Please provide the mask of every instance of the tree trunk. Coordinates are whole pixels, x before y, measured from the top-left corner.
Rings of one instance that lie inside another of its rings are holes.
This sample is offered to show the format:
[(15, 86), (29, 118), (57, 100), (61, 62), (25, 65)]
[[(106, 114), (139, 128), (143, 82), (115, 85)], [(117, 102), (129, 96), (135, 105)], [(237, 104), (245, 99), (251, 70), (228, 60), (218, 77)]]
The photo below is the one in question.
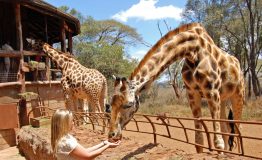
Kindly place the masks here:
[[(253, 91), (255, 95), (256, 96), (260, 96), (260, 87), (256, 72), (256, 45), (255, 36), (258, 36), (255, 33), (255, 25), (256, 13), (253, 13), (256, 8), (256, 6), (253, 7), (252, 0), (246, 0), (247, 5), (249, 12), (249, 24), (250, 36), (249, 40), (250, 54), (250, 68), (252, 76), (252, 81)], [(253, 2), (256, 3), (256, 2), (257, 1)]]
[(251, 75), (249, 71), (248, 74), (248, 98), (251, 98), (252, 93), (251, 90)]
[(179, 98), (180, 98), (181, 92), (182, 91), (179, 91), (178, 87), (179, 88), (176, 81), (176, 76), (171, 84), (175, 92), (176, 97)]

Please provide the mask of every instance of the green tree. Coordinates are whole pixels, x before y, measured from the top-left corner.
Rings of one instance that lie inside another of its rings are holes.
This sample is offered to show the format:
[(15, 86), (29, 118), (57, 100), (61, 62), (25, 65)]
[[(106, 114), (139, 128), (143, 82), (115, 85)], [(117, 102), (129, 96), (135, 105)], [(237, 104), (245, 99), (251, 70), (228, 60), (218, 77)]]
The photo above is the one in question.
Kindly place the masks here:
[(97, 21), (95, 20), (91, 17), (87, 17), (87, 18), (83, 23), (81, 27), (82, 32), (79, 38), (80, 40), (81, 41), (97, 43), (104, 42), (108, 43), (110, 45), (119, 45), (127, 47), (130, 46), (134, 46), (141, 42), (142, 42), (142, 40), (141, 36), (137, 33), (135, 29), (127, 25), (126, 25), (114, 20), (105, 20)]
[[(125, 49), (131, 46), (134, 46), (140, 43), (143, 43), (141, 36), (137, 33), (135, 29), (129, 26), (114, 20), (96, 20), (90, 16), (84, 17), (81, 13), (74, 9), (71, 9), (67, 6), (61, 6), (59, 9), (76, 17), (80, 20), (81, 26), (81, 33), (73, 39), (74, 46), (74, 50), (73, 52), (76, 56), (80, 63), (88, 68), (93, 68), (99, 70), (103, 74), (104, 74), (109, 81), (107, 82), (111, 83), (112, 75), (124, 76), (128, 76), (132, 71), (138, 62), (136, 59), (129, 58), (129, 56), (125, 53)], [(110, 87), (114, 85), (109, 84)]]
[(124, 46), (117, 45), (113, 45), (113, 46), (103, 42), (99, 43), (88, 43), (82, 42), (77, 44), (77, 48), (78, 58), (79, 62), (90, 68), (96, 68), (108, 78), (112, 77), (112, 75), (115, 75), (128, 76), (132, 71), (137, 62), (135, 59), (126, 59), (124, 54), (123, 47)]
[(80, 21), (81, 24), (84, 20), (84, 16), (80, 12), (73, 8), (71, 9), (67, 6), (62, 6), (58, 7), (58, 9), (66, 13), (70, 14), (75, 17), (79, 19), (78, 20)]

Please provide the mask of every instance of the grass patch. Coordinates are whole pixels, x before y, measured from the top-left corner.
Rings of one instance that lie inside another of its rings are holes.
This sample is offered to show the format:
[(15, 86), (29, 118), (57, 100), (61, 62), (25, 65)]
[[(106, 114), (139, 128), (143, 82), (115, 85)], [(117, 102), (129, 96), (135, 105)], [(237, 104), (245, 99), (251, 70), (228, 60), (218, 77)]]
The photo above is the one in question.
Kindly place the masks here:
[[(187, 96), (184, 90), (183, 94), (182, 92), (180, 99), (176, 98), (172, 87), (159, 87), (156, 94), (153, 96), (142, 96), (144, 97), (141, 103), (140, 109), (138, 111), (139, 113), (146, 114), (150, 114), (155, 115), (159, 113), (168, 113), (168, 116), (189, 117), (193, 117), (191, 110), (188, 103)], [(262, 121), (262, 97), (259, 97), (259, 98), (251, 100), (247, 100), (246, 103), (243, 108), (242, 115), (242, 120), (255, 120)], [(206, 103), (205, 104), (203, 100), (201, 111), (202, 109), (202, 116), (206, 117), (210, 117), (210, 111)], [(152, 95), (152, 90), (149, 90), (147, 94)], [(153, 91), (156, 92), (156, 90)]]

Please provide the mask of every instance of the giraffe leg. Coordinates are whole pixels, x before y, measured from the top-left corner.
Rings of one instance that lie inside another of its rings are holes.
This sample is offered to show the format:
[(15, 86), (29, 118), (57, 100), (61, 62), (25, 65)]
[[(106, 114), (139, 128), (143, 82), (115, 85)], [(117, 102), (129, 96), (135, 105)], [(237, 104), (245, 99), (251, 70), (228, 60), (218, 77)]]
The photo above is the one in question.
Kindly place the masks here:
[[(242, 94), (236, 94), (238, 95), (234, 95), (231, 99), (232, 106), (233, 112), (233, 116), (234, 118), (232, 119), (236, 120), (240, 120), (242, 116), (242, 111), (244, 103), (244, 95)], [(238, 137), (237, 141), (238, 139), (238, 150), (240, 153), (240, 141)], [(241, 128), (239, 124), (237, 122), (236, 126), (237, 125), (239, 129)], [(235, 127), (234, 129), (236, 133), (237, 134), (238, 134), (237, 130)]]
[[(220, 119), (220, 99), (219, 92), (218, 90), (214, 90), (209, 94), (211, 95), (209, 99), (208, 100), (208, 105), (211, 113), (212, 119), (216, 120)], [(220, 149), (224, 149), (225, 147), (223, 139), (221, 134), (214, 134), (214, 144), (216, 148)], [(214, 121), (213, 124), (213, 128), (215, 132), (221, 132), (221, 127), (220, 122)]]
[[(93, 101), (94, 101), (93, 104), (96, 111), (96, 112), (101, 113), (102, 113), (102, 109), (101, 111), (102, 107), (101, 105), (100, 107), (100, 100), (96, 98), (94, 98)], [(102, 104), (103, 104), (103, 103), (102, 102)]]
[(74, 111), (74, 107), (73, 109), (74, 106), (73, 97), (69, 92), (67, 89), (66, 91), (64, 91), (65, 105), (66, 109), (73, 111)]
[[(105, 96), (104, 95), (106, 94), (102, 93), (99, 99), (99, 105), (101, 113), (105, 113)], [(105, 132), (105, 128), (107, 125), (106, 120), (107, 122), (107, 117), (106, 119), (105, 114), (101, 114), (103, 126), (103, 132)]]
[(69, 85), (64, 77), (62, 77), (61, 82), (61, 83), (63, 90), (64, 94), (65, 102), (66, 109), (73, 111), (76, 110), (72, 107), (74, 107), (73, 96), (72, 92), (69, 86)]
[[(227, 119), (226, 112), (227, 114), (226, 110), (227, 106), (227, 101), (222, 101), (221, 103), (220, 118), (223, 119)], [(228, 123), (224, 122), (220, 122), (221, 126), (221, 132), (226, 133), (230, 133), (230, 132), (229, 128)], [(229, 136), (227, 135), (222, 135), (225, 145), (225, 148), (223, 149), (228, 150), (228, 142)]]
[(78, 111), (83, 112), (84, 112), (84, 99), (79, 99), (78, 97), (77, 102), (78, 102), (77, 105), (78, 107)]
[[(201, 109), (201, 96), (198, 94), (194, 94), (189, 92), (191, 91), (188, 91), (189, 105), (190, 103), (191, 110), (193, 114), (194, 118), (200, 118), (202, 116)], [(196, 144), (198, 144), (203, 145), (204, 143), (203, 135), (202, 132), (198, 131), (196, 131), (195, 134), (195, 140)], [(202, 125), (200, 121), (195, 120), (194, 123), (196, 129), (202, 130)], [(203, 152), (203, 148), (199, 146), (196, 146), (196, 151), (199, 153)]]
[(98, 108), (99, 106), (99, 111), (100, 113), (104, 113), (105, 111), (105, 101), (104, 96), (100, 96), (99, 100), (99, 104)]
[(75, 112), (78, 112), (79, 111), (78, 106), (78, 98), (77, 98), (73, 96), (73, 107)]
[(99, 104), (98, 100), (94, 99), (91, 98), (91, 101), (89, 103), (89, 108), (91, 113), (89, 114), (90, 116), (90, 120), (93, 121), (94, 124), (95, 122), (99, 124), (99, 122), (96, 114), (93, 113), (93, 112), (97, 113), (97, 109), (99, 105)]
[[(93, 103), (95, 110), (96, 108), (96, 113), (102, 113), (100, 104), (98, 99), (94, 99), (94, 103)], [(100, 120), (100, 116), (102, 118), (101, 116), (103, 115), (99, 114), (97, 115), (96, 116), (96, 121), (97, 123), (101, 122)], [(105, 131), (105, 129), (103, 126), (103, 131)]]

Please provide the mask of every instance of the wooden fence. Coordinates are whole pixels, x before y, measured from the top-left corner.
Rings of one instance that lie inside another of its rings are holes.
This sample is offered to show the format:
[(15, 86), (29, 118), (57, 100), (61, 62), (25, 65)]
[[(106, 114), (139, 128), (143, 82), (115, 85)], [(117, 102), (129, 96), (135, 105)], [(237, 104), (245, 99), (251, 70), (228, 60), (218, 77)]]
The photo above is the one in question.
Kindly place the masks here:
[[(208, 118), (197, 118), (169, 117), (163, 117), (154, 115), (136, 114), (133, 118), (125, 128), (126, 131), (135, 132), (152, 135), (154, 143), (158, 143), (158, 137), (163, 137), (182, 142), (207, 149), (210, 151), (216, 151), (238, 155), (253, 158), (262, 159), (262, 154), (257, 156), (251, 153), (246, 152), (245, 147), (245, 142), (250, 141), (254, 141), (252, 144), (256, 143), (258, 146), (262, 147), (262, 137), (241, 134), (245, 130), (240, 128), (236, 126), (249, 125), (253, 125), (257, 128), (260, 128), (262, 132), (262, 122), (253, 121), (231, 120), (215, 120)], [(104, 128), (107, 127), (110, 117), (109, 113), (96, 113), (74, 112), (74, 119), (77, 124), (91, 124), (94, 131), (97, 125)], [(212, 138), (214, 134), (218, 134), (222, 135), (233, 136), (238, 140), (238, 150), (231, 151), (218, 149), (214, 147), (212, 142)], [(213, 131), (212, 122), (216, 121), (228, 123), (233, 123), (238, 131), (234, 134), (230, 133), (216, 132)], [(196, 144), (192, 135), (190, 132), (194, 132), (199, 131), (204, 133), (206, 145)], [(193, 123), (195, 121), (200, 121), (203, 126), (203, 130), (195, 129)], [(50, 117), (50, 112), (52, 113), (55, 109), (45, 108), (41, 110), (46, 117), (47, 113)], [(174, 130), (180, 130), (179, 134), (184, 133), (184, 138), (177, 138), (176, 135), (178, 134), (173, 134)]]

